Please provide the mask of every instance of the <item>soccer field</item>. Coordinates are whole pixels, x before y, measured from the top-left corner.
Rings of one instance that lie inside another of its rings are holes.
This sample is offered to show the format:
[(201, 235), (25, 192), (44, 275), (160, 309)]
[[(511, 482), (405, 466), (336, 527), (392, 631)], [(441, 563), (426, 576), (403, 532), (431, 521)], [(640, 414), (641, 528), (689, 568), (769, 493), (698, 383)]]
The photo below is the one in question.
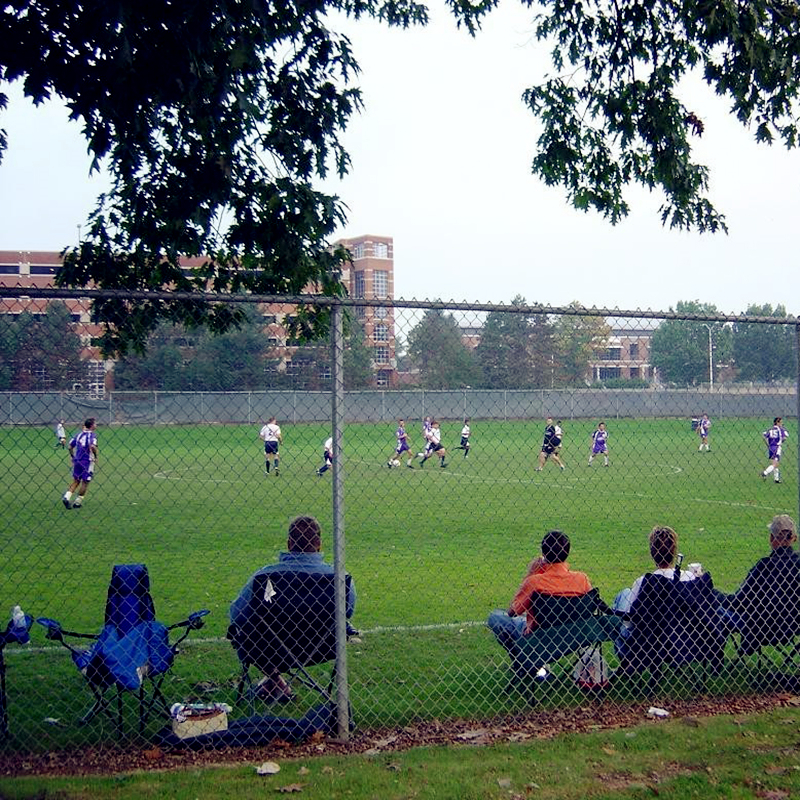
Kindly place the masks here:
[[(397, 423), (347, 426), (344, 433), (344, 504), (347, 569), (357, 581), (358, 601), (355, 624), (366, 633), (364, 643), (351, 651), (354, 707), (368, 723), (444, 714), (481, 713), (482, 704), (462, 685), (460, 702), (451, 706), (445, 684), (465, 669), (500, 671), (504, 658), (482, 623), (493, 608), (506, 608), (546, 530), (561, 527), (572, 539), (571, 567), (585, 571), (607, 601), (651, 566), (646, 535), (655, 523), (676, 528), (687, 562), (701, 562), (721, 589), (732, 591), (756, 559), (768, 552), (767, 524), (776, 513), (797, 514), (796, 425), (791, 421), (780, 486), (758, 477), (767, 460), (761, 433), (772, 420), (715, 419), (709, 452), (700, 452), (688, 419), (655, 420), (608, 420), (611, 465), (587, 464), (593, 420), (564, 421), (563, 472), (550, 462), (541, 473), (534, 472), (544, 430), (542, 421), (488, 422), (473, 419), (470, 458), (457, 449), (461, 420), (441, 423), (449, 467), (429, 459), (424, 469), (387, 468)], [(72, 630), (99, 630), (111, 568), (114, 563), (146, 562), (159, 617), (169, 623), (200, 607), (212, 610), (200, 637), (210, 643), (181, 664), (184, 681), (235, 673), (237, 662), (224, 638), (229, 604), (251, 573), (285, 548), (288, 521), (299, 513), (316, 515), (323, 525), (324, 549), (331, 554), (331, 472), (317, 478), (327, 426), (283, 424), (280, 476), (265, 475), (258, 426), (100, 427), (98, 469), (82, 510), (65, 510), (60, 499), (71, 474), (66, 451), (54, 448), (52, 431), (35, 428), (0, 428), (0, 457), (7, 479), (2, 492), (3, 599), (8, 608), (17, 603), (34, 616), (56, 617)], [(402, 695), (404, 682), (408, 696), (387, 712), (386, 691)], [(410, 427), (413, 446), (422, 448), (418, 422)], [(34, 643), (43, 644), (43, 634), (34, 628)], [(419, 694), (431, 681), (439, 688)]]
[[(796, 513), (797, 477), (793, 445), (784, 453), (781, 485), (758, 478), (766, 462), (761, 420), (719, 420), (712, 429), (711, 452), (700, 452), (687, 420), (609, 421), (611, 465), (586, 466), (593, 421), (565, 421), (564, 472), (549, 462), (542, 473), (533, 472), (541, 441), (541, 422), (473, 422), (472, 447), (468, 460), (456, 448), (460, 423), (443, 423), (443, 442), (449, 449), (447, 470), (431, 458), (423, 469), (386, 468), (395, 425), (347, 425), (344, 436), (346, 550), (348, 569), (356, 577), (360, 595), (358, 616), (361, 626), (419, 624), (482, 619), (489, 608), (505, 605), (545, 531), (558, 526), (572, 537), (572, 567), (586, 571), (607, 597), (648, 567), (646, 536), (652, 524), (669, 524), (677, 530), (687, 561), (702, 561), (724, 588), (731, 588), (767, 546), (766, 525), (774, 513)], [(285, 426), (280, 476), (265, 476), (257, 428), (246, 426), (123, 427), (99, 430), (100, 461), (83, 510), (66, 511), (59, 500), (71, 474), (66, 452), (53, 448), (51, 431), (26, 428), (2, 429), (0, 457), (7, 479), (2, 495), (6, 596), (27, 606), (60, 609), (83, 625), (95, 621), (112, 563), (146, 561), (160, 605), (173, 613), (200, 602), (213, 610), (208, 626), (221, 634), (227, 606), (249, 574), (284, 547), (288, 519), (302, 512), (318, 516), (323, 525), (326, 551), (331, 552), (331, 473), (316, 478), (327, 428), (311, 425)], [(790, 425), (791, 446), (797, 431)]]

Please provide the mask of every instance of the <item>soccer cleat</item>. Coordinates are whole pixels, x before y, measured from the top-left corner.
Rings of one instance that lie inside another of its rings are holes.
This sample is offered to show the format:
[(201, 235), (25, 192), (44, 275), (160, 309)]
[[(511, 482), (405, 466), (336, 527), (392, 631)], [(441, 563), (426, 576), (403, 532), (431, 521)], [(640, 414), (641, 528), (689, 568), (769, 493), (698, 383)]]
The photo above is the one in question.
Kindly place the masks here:
[(66, 509), (69, 510), (73, 507), (72, 506), (70, 502), (66, 497), (62, 496), (62, 501)]
[(774, 482), (776, 484), (780, 484), (781, 482), (781, 480), (779, 479), (775, 479)]
[(406, 465), (407, 467), (408, 468), (413, 470), (414, 469), (413, 465), (411, 461), (407, 461)]
[(81, 508), (82, 507), (82, 503), (80, 502), (75, 502), (72, 506), (73, 509), (77, 510)]
[(278, 476), (280, 473), (278, 468), (275, 468), (274, 472), (275, 476)]
[(447, 466), (447, 464), (443, 462), (440, 464), (440, 468), (446, 468)]

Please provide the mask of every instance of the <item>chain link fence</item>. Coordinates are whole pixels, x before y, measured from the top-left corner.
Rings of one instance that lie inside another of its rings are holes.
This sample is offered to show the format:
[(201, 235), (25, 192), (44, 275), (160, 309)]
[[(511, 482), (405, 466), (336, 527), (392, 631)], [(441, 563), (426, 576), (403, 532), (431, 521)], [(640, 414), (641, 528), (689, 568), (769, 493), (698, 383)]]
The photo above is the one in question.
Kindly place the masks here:
[(180, 747), (299, 740), (321, 730), (339, 735), (444, 718), (499, 719), (544, 707), (566, 709), (591, 702), (668, 706), (677, 697), (775, 691), (797, 686), (800, 669), (800, 566), (793, 523), (798, 507), (796, 321), (788, 318), (629, 312), (590, 309), (346, 300), (335, 304), (328, 338), (312, 343), (293, 343), (282, 330), (275, 298), (252, 298), (245, 326), (219, 338), (166, 325), (153, 336), (147, 354), (110, 362), (93, 349), (90, 300), (71, 292), (0, 293), (0, 457), (3, 461), (3, 602), (10, 615), (2, 646), (2, 751), (5, 755), (158, 740)]

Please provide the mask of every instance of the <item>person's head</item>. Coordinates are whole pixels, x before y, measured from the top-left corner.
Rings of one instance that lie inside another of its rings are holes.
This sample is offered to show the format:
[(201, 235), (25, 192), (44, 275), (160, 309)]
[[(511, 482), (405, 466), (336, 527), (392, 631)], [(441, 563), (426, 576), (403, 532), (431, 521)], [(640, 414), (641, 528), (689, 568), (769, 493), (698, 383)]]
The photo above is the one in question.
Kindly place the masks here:
[(275, 424), (276, 422), (276, 417), (273, 416), (269, 418), (268, 423), (271, 424)]
[(599, 430), (604, 431), (605, 429), (605, 422), (601, 421), (598, 425)]
[(546, 420), (546, 425), (548, 426), (552, 426), (553, 424), (553, 419), (549, 417)]
[(468, 424), (469, 422), (469, 418), (465, 418), (464, 420), (464, 424)]
[(290, 552), (315, 553), (321, 551), (321, 529), (319, 523), (314, 517), (308, 516), (299, 516), (291, 521), (288, 533), (288, 548)]
[(91, 430), (95, 428), (96, 424), (96, 419), (92, 417), (85, 419), (84, 426), (85, 430)]
[(550, 564), (562, 563), (568, 558), (570, 550), (570, 541), (567, 535), (563, 532), (559, 530), (551, 530), (544, 535), (541, 545), (542, 554), (546, 562)]
[(400, 419), (399, 418), (398, 423), (400, 427), (404, 427), (404, 419)]
[(782, 417), (775, 417), (774, 420), (773, 425), (777, 425), (775, 426), (782, 424)]
[(678, 545), (678, 540), (677, 533), (671, 528), (667, 526), (656, 526), (651, 531), (649, 537), (650, 554), (654, 562), (658, 568), (665, 568), (671, 566), (674, 562), (676, 557)]
[(792, 518), (787, 515), (776, 515), (772, 520), (768, 527), (770, 532), (770, 543), (773, 550), (782, 547), (790, 547), (796, 542), (797, 538), (795, 524)]

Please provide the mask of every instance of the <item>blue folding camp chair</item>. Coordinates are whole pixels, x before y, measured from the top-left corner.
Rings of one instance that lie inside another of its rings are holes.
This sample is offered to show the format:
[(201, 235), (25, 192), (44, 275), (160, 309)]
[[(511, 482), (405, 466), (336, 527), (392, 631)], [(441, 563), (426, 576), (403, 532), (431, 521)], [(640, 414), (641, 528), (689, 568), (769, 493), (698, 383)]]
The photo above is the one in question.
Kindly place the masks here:
[(29, 615), (21, 614), (18, 605), (15, 609), (15, 614), (9, 622), (5, 630), (0, 633), (0, 737), (5, 738), (8, 734), (8, 723), (6, 677), (6, 667), (4, 657), (4, 647), (9, 643), (26, 644), (29, 640), (29, 633), (32, 623), (32, 619)]
[[(106, 605), (104, 626), (99, 634), (85, 634), (64, 630), (59, 622), (48, 618), (39, 618), (35, 621), (46, 628), (46, 638), (57, 641), (70, 650), (74, 662), (85, 678), (95, 698), (94, 704), (79, 722), (84, 725), (102, 712), (116, 724), (118, 734), (122, 734), (123, 692), (137, 692), (139, 713), (139, 732), (143, 731), (148, 719), (153, 712), (170, 715), (161, 687), (178, 651), (178, 645), (194, 630), (201, 628), (208, 610), (196, 611), (180, 622), (167, 626), (156, 620), (147, 568), (143, 563), (113, 566)], [(95, 640), (89, 649), (79, 649), (67, 642), (66, 638)], [(170, 643), (168, 633), (173, 630), (183, 630), (177, 641)], [(112, 710), (109, 694), (116, 687), (116, 710)]]

